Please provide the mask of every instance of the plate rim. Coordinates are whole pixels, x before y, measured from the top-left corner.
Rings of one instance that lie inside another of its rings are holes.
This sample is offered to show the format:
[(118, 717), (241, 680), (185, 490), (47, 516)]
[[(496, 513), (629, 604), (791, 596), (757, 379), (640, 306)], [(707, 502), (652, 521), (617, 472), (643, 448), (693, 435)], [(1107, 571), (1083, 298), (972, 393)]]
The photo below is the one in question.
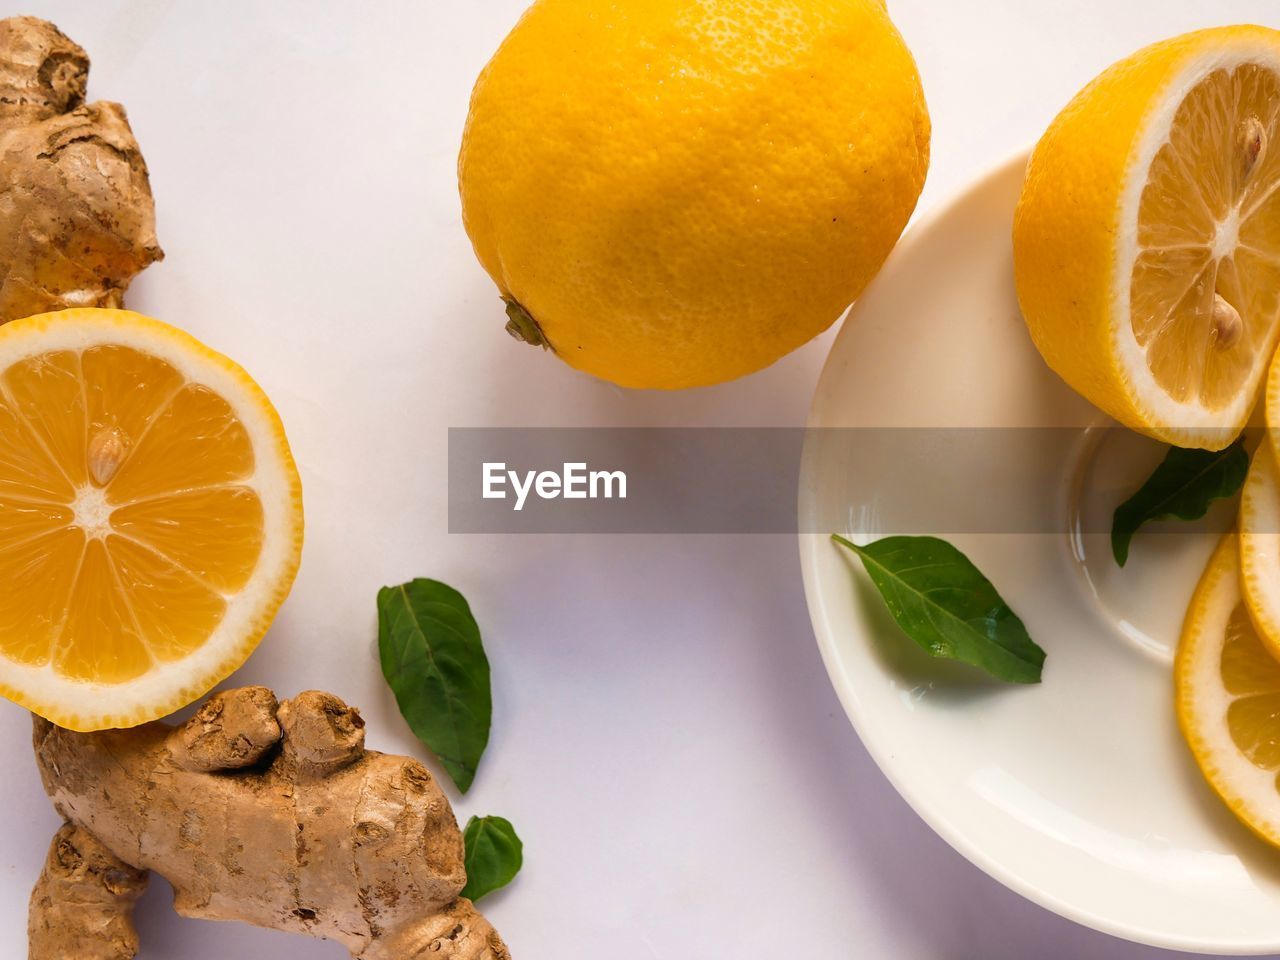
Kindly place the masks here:
[(1280, 935), (1268, 940), (1209, 941), (1171, 934), (1155, 928), (1122, 922), (1079, 906), (1045, 890), (1019, 872), (991, 857), (941, 807), (931, 806), (910, 785), (879, 744), (865, 731), (870, 729), (854, 686), (842, 680), (837, 643), (819, 584), (817, 551), (829, 544), (829, 535), (809, 532), (806, 521), (812, 510), (813, 432), (824, 425), (817, 421), (817, 400), (828, 375), (834, 375), (834, 355), (849, 323), (856, 322), (859, 305), (870, 291), (892, 278), (918, 247), (962, 202), (1011, 174), (1020, 165), (1025, 168), (1034, 147), (1022, 147), (1010, 152), (934, 202), (903, 234), (874, 280), (846, 312), (817, 378), (806, 419), (797, 501), (801, 574), (809, 618), (829, 680), (854, 731), (884, 777), (915, 814), (950, 847), (991, 878), (1026, 899), (1066, 919), (1102, 933), (1144, 945), (1192, 953), (1250, 956), (1280, 952)]

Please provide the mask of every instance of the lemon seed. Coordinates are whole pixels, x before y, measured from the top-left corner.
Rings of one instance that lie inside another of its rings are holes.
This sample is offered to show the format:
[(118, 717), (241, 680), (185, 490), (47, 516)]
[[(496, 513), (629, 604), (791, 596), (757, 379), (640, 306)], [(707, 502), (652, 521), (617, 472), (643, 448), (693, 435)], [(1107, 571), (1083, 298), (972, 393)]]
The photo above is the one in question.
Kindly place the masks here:
[(117, 427), (106, 427), (97, 431), (90, 441), (87, 456), (89, 471), (94, 482), (100, 486), (106, 486), (115, 475), (123, 461), (127, 452), (127, 445), (124, 433)]
[(1215, 345), (1222, 349), (1231, 348), (1239, 339), (1243, 332), (1243, 321), (1238, 311), (1226, 300), (1219, 294), (1215, 294), (1212, 312), (1212, 321), (1211, 334)]

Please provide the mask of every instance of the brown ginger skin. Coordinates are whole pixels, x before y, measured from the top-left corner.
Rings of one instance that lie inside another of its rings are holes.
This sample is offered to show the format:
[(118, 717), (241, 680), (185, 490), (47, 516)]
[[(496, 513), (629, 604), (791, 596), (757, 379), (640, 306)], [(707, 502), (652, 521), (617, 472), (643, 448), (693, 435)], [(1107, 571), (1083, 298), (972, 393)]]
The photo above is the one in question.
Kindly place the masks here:
[(29, 929), (30, 957), (75, 957), (79, 960), (118, 960), (134, 957), (139, 947), (132, 920), (133, 905), (146, 887), (147, 874), (120, 861), (88, 832), (67, 823), (55, 835), (44, 870), (32, 894)]
[(156, 239), (154, 207), (146, 165), (121, 105), (108, 102), (85, 103), (89, 56), (50, 23), (33, 17), (0, 18), (0, 169), (5, 173), (0, 179), (0, 323), (41, 312), (74, 307), (119, 307), (132, 277), (164, 255)]
[(184, 916), (233, 920), (340, 941), (360, 960), (511, 960), (499, 935), (460, 893), (465, 883), (462, 838), (448, 801), (424, 766), (413, 759), (364, 750), (364, 725), (359, 713), (328, 693), (306, 692), (280, 704), (267, 688), (249, 687), (215, 694), (181, 727), (156, 722), (130, 729), (76, 734), (35, 718), (34, 746), (43, 783), (58, 812), (69, 822), (59, 831), (31, 900), (29, 960), (131, 960), (139, 949), (130, 914), (150, 869), (164, 876), (175, 889), (175, 909)]

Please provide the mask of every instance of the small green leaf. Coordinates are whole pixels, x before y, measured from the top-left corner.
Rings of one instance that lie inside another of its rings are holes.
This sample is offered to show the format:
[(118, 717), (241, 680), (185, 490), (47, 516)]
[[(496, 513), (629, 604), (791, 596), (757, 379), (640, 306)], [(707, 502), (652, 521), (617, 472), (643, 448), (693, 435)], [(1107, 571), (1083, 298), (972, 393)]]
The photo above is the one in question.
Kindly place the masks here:
[(471, 817), (464, 830), (465, 864), (467, 883), (460, 895), (474, 902), (511, 882), (521, 868), (523, 859), (523, 846), (511, 823), (503, 818), (495, 816)]
[(1031, 640), (1021, 620), (1006, 604), (989, 581), (961, 551), (942, 539), (924, 536), (893, 536), (861, 547), (834, 533), (832, 540), (856, 553), (894, 618), (908, 636), (933, 656), (958, 660), (980, 668), (999, 679), (1020, 684), (1040, 682), (1045, 652)]
[(1171, 447), (1163, 460), (1138, 491), (1114, 511), (1111, 538), (1113, 555), (1118, 565), (1125, 566), (1134, 533), (1147, 522), (1164, 519), (1194, 520), (1203, 517), (1213, 501), (1234, 495), (1240, 488), (1248, 471), (1249, 459), (1242, 436), (1220, 452)]
[(399, 709), (416, 736), (435, 754), (460, 791), (465, 793), (472, 783), (489, 738), (492, 708), (489, 665), (478, 628), (465, 599), (455, 590), (436, 580), (416, 579), (408, 583), (379, 590), (377, 601), (379, 620), (379, 648), (382, 671), (395, 696)]

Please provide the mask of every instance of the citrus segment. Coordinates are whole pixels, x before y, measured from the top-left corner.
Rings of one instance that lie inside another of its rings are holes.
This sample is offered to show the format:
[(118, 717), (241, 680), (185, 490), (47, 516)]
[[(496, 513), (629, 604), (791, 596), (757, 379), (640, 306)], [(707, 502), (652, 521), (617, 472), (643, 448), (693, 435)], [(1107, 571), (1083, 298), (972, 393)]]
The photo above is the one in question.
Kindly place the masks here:
[(85, 547), (84, 533), (75, 526), (65, 525), (45, 536), (8, 543), (0, 547), (3, 563), (0, 567), (0, 650), (6, 658), (25, 664), (41, 667), (49, 662), (55, 641), (62, 631), (71, 592)]
[(0, 495), (0, 550), (21, 545), (70, 525), (74, 519), (74, 513), (69, 506), (56, 503), (31, 500), (7, 499)]
[(72, 351), (51, 351), (24, 358), (8, 368), (1, 379), (5, 392), (17, 415), (25, 424), (68, 482), (74, 486), (85, 483), (85, 448), (84, 392), (79, 372), (79, 356)]
[(61, 677), (117, 685), (145, 673), (151, 665), (151, 657), (128, 606), (118, 580), (114, 562), (101, 538), (89, 538), (81, 554), (63, 625), (56, 637), (53, 649), (53, 671)]
[(1211, 559), (1191, 601), (1175, 661), (1175, 692), (1179, 725), (1206, 780), (1239, 819), (1267, 841), (1280, 846), (1280, 694), (1280, 666), (1260, 640), (1240, 589), (1239, 548), (1233, 533), (1223, 538)]
[(244, 427), (224, 399), (204, 386), (191, 384), (182, 387), (149, 426), (144, 435), (145, 441), (120, 468), (108, 494), (113, 503), (123, 503), (194, 487), (237, 482), (251, 475), (254, 468), (254, 451)]
[(34, 443), (29, 427), (22, 421), (13, 407), (0, 396), (0, 492), (20, 497), (32, 497), (44, 501), (55, 501), (69, 504), (74, 496), (74, 489), (71, 483), (50, 457), (46, 449), (41, 445)]
[(236, 668), (252, 651), (290, 587), (299, 559), (302, 523), (299, 481), (279, 419), (264, 394), (239, 367), (171, 327), (126, 311), (74, 310), (27, 319), (0, 328), (0, 692), (58, 723), (77, 729), (134, 725), (154, 718), (192, 701)]
[(149, 652), (158, 660), (176, 660), (199, 648), (225, 615), (227, 603), (223, 596), (200, 581), (188, 570), (138, 544), (121, 537), (110, 537), (109, 548), (118, 573), (125, 602), (142, 635), (146, 637)]
[(161, 359), (132, 348), (116, 345), (104, 345), (85, 349), (81, 355), (81, 369), (85, 393), (89, 430), (95, 433), (115, 426), (127, 437), (141, 438), (156, 415), (166, 407), (185, 381), (175, 368)]
[(252, 488), (244, 486), (212, 486), (185, 493), (153, 498), (117, 508), (112, 514), (112, 528), (166, 557), (215, 590), (229, 594), (241, 589), (250, 578), (260, 556), (263, 534), (263, 512), (260, 499)]

